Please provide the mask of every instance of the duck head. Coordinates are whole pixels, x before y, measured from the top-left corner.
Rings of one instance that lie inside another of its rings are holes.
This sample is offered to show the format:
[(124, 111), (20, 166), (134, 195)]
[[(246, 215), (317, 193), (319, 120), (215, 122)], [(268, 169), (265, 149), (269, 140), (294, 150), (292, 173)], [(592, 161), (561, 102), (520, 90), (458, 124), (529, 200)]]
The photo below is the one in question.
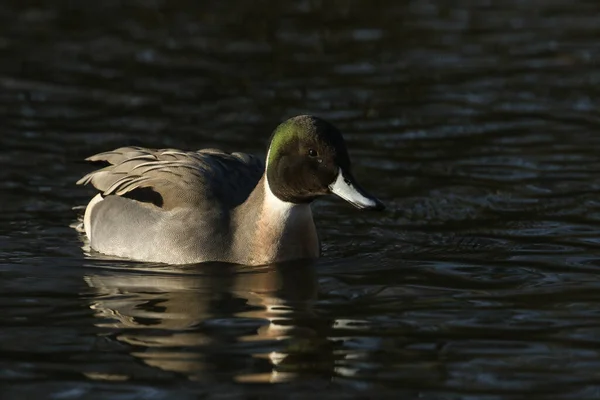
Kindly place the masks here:
[(308, 203), (321, 196), (334, 194), (360, 209), (384, 210), (385, 206), (375, 197), (370, 194), (357, 183), (351, 172), (351, 164), (345, 142), (339, 130), (323, 119), (308, 115), (303, 115), (289, 119), (278, 126), (272, 134), (266, 164), (266, 175), (269, 187), (274, 195), (282, 201), (299, 204)]

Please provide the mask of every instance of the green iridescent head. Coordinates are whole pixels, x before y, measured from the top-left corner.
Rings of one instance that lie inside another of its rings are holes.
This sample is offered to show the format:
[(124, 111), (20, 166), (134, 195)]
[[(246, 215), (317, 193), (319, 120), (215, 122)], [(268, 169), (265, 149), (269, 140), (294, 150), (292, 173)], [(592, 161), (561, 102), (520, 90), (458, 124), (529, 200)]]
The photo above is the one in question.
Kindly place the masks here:
[(351, 173), (351, 164), (346, 145), (342, 136), (338, 129), (328, 122), (320, 118), (308, 115), (301, 115), (285, 121), (276, 128), (271, 138), (267, 160), (266, 174), (271, 191), (281, 200), (293, 203), (309, 203), (317, 197), (333, 193), (359, 208), (384, 210), (383, 204), (377, 199), (369, 194), (357, 184)]

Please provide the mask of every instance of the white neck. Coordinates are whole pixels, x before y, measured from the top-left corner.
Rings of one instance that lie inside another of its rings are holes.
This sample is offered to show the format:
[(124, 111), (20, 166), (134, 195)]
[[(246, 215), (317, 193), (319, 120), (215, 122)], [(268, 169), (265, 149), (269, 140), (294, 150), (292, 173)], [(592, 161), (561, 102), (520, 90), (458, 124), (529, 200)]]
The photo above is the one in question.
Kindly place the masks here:
[(266, 172), (256, 190), (262, 190), (262, 201), (262, 206), (257, 216), (255, 210), (251, 209), (250, 220), (256, 223), (256, 228), (252, 236), (246, 240), (244, 246), (249, 246), (246, 257), (249, 264), (265, 264), (294, 259), (319, 258), (319, 243), (312, 215), (310, 204), (297, 204), (284, 201), (277, 197), (271, 189)]
[(270, 146), (266, 156), (265, 167), (265, 172), (264, 176), (265, 180), (265, 185), (264, 201), (265, 209), (270, 213), (283, 214), (283, 217), (289, 217), (292, 213), (297, 214), (298, 211), (307, 209), (312, 219), (312, 214), (310, 210), (310, 206), (306, 207), (301, 207), (307, 205), (303, 204), (297, 204), (281, 200), (271, 190), (268, 178), (267, 172), (269, 164)]
[(298, 204), (284, 201), (278, 198), (271, 190), (267, 175), (265, 173), (265, 185), (264, 202), (265, 210), (268, 210), (269, 213), (278, 214), (283, 214), (282, 217), (289, 217), (293, 214), (295, 215), (301, 212), (307, 212), (311, 214), (310, 204)]

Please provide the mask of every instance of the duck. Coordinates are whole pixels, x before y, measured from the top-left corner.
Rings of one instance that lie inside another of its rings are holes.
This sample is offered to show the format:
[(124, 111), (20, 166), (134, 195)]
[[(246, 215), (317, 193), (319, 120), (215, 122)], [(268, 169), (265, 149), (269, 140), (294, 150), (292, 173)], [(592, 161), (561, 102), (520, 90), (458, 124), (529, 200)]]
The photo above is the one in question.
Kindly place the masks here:
[(321, 246), (311, 210), (313, 201), (323, 196), (335, 195), (361, 210), (384, 210), (384, 204), (360, 186), (352, 174), (350, 157), (343, 136), (333, 124), (317, 116), (301, 115), (289, 119), (278, 125), (271, 135), (266, 159), (240, 152), (227, 152), (213, 148), (194, 151), (124, 147), (87, 157), (87, 161), (105, 164), (103, 168), (90, 172), (78, 181), (79, 185), (91, 184), (98, 192), (87, 205), (83, 217), (83, 230), (91, 248), (100, 253), (136, 261), (162, 263), (176, 265), (210, 262), (220, 262), (256, 266), (298, 260), (315, 260), (320, 256)]

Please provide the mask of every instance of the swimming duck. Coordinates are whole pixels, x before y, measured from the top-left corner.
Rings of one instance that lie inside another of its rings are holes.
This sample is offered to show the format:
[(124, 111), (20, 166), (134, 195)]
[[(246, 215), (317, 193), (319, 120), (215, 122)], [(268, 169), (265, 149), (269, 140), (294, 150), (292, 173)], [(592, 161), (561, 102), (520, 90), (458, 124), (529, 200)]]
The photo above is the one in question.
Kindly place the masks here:
[(101, 253), (142, 261), (181, 264), (216, 261), (250, 265), (260, 265), (299, 259), (317, 259), (321, 250), (310, 205), (319, 196), (334, 194), (360, 209), (384, 210), (384, 205), (358, 185), (351, 173), (351, 165), (345, 142), (340, 132), (330, 123), (315, 116), (301, 115), (281, 123), (272, 134), (266, 160), (244, 153), (228, 153), (214, 149), (187, 151), (168, 149), (155, 150), (138, 147), (125, 147), (91, 156), (88, 161), (109, 163), (107, 167), (92, 172), (80, 179), (77, 184), (91, 184), (100, 191), (87, 205), (83, 221), (83, 227), (93, 249)]

